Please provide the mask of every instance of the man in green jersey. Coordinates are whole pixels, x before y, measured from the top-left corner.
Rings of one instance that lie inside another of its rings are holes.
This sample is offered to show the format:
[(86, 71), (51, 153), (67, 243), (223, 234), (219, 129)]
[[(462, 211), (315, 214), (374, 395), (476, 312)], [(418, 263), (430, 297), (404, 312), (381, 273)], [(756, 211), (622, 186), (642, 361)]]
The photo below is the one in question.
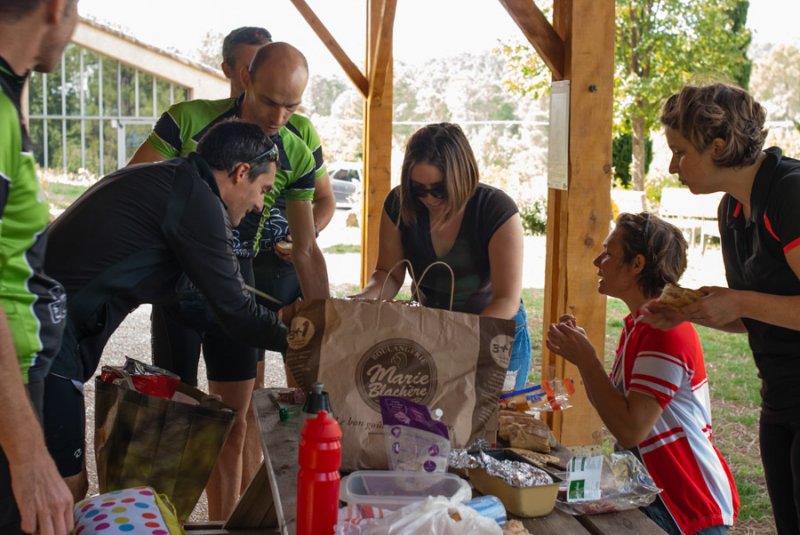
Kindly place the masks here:
[[(174, 105), (160, 117), (152, 133), (132, 158), (131, 163), (150, 162), (185, 154), (193, 150), (200, 136), (212, 125), (228, 117), (236, 116), (259, 125), (263, 131), (273, 139), (280, 149), (280, 160), (274, 188), (265, 198), (265, 217), (248, 217), (234, 230), (235, 242), (234, 251), (239, 258), (243, 276), (252, 283), (252, 258), (270, 209), (279, 195), (285, 191), (288, 226), (293, 240), (293, 259), (304, 296), (308, 299), (329, 297), (327, 273), (324, 258), (317, 245), (312, 206), (316, 167), (313, 154), (303, 140), (285, 126), (300, 104), (308, 79), (308, 67), (304, 56), (295, 48), (285, 43), (271, 43), (259, 49), (243, 79), (245, 91), (239, 98), (188, 101)], [(243, 344), (230, 341), (225, 344), (216, 344), (204, 353), (209, 373), (209, 391), (220, 395), (237, 413), (236, 421), (207, 488), (210, 519), (225, 519), (232, 510), (240, 491), (242, 469), (241, 458), (246, 432), (246, 417), (256, 374), (257, 350)], [(174, 330), (174, 323), (182, 319), (167, 307), (155, 307), (153, 314), (154, 340), (166, 337), (168, 346), (174, 345), (171, 337), (184, 336), (183, 332)], [(212, 324), (198, 326), (205, 336), (204, 343), (217, 326)], [(215, 341), (226, 338), (214, 336)]]
[(63, 287), (43, 272), (43, 266), (49, 210), (35, 171), (35, 164), (21, 111), (21, 94), (29, 71), (50, 72), (57, 64), (77, 22), (77, 0), (2, 0), (0, 7), (0, 408), (0, 533), (66, 534), (72, 530), (72, 497), (46, 448), (40, 423), (44, 378), (61, 344), (66, 306)]

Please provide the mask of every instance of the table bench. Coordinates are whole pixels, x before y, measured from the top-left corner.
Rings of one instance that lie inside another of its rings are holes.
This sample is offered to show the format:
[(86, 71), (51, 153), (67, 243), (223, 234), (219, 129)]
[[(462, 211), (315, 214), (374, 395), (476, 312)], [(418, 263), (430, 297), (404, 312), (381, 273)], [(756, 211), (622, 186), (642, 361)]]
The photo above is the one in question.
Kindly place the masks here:
[[(274, 389), (260, 389), (253, 393), (253, 403), (264, 455), (264, 465), (242, 498), (225, 526), (219, 523), (195, 524), (187, 527), (187, 535), (261, 535), (270, 534), (293, 535), (295, 522), (297, 465), (301, 419), (296, 418), (280, 423), (277, 407), (269, 396)], [(663, 535), (664, 531), (637, 509), (623, 512), (594, 515), (573, 516), (556, 510), (544, 517), (519, 519), (530, 532), (539, 535)]]

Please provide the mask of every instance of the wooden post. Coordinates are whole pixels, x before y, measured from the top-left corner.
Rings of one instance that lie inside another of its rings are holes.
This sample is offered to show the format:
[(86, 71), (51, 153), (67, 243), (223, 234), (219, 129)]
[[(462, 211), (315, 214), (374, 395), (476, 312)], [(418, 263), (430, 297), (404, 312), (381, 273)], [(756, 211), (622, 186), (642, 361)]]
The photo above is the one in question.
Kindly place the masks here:
[[(606, 308), (606, 298), (597, 293), (597, 276), (592, 261), (600, 252), (608, 232), (611, 214), (610, 200), (614, 41), (614, 22), (615, 8), (613, 0), (554, 0), (554, 28), (565, 44), (564, 78), (571, 81), (570, 104), (569, 191), (550, 190), (548, 200), (547, 262), (545, 286), (544, 337), (550, 323), (557, 322), (560, 315), (566, 312), (575, 315), (580, 325), (585, 328), (600, 358), (604, 358)], [(557, 437), (566, 445), (598, 444), (601, 422), (587, 398), (577, 368), (551, 353), (543, 346), (542, 377), (573, 378), (577, 385), (570, 410), (553, 414), (550, 423)]]
[(392, 54), (392, 37), (396, 0), (367, 0), (367, 78), (370, 82), (369, 92), (365, 102), (365, 115), (363, 148), (364, 180), (362, 187), (362, 230), (361, 285), (364, 286), (375, 267), (377, 260), (379, 228), (384, 199), (389, 192), (391, 181), (392, 115), (393, 82)]

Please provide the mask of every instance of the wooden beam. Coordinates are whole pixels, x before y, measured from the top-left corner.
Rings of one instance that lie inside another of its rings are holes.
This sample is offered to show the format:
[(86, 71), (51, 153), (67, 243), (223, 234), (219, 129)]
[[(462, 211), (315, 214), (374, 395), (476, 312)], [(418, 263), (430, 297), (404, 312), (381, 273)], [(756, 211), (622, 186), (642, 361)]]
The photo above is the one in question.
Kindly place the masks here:
[[(602, 244), (609, 231), (611, 214), (610, 203), (611, 159), (614, 41), (614, 0), (554, 0), (554, 28), (564, 40), (564, 77), (571, 81), (569, 143), (569, 191), (550, 191), (548, 203), (547, 267), (545, 284), (544, 337), (550, 323), (556, 322), (561, 314), (570, 312), (587, 332), (600, 358), (604, 358), (605, 340), (606, 298), (597, 292), (597, 275), (592, 262), (602, 249)], [(552, 414), (551, 424), (557, 437), (566, 445), (598, 444), (601, 421), (588, 400), (577, 368), (551, 353), (544, 347), (542, 371), (544, 377), (573, 377), (577, 386), (570, 410)]]
[(533, 0), (499, 0), (528, 40), (533, 46), (553, 74), (553, 80), (560, 80), (564, 79), (565, 68), (564, 63), (564, 42), (537, 6)]
[(347, 75), (359, 90), (364, 98), (368, 97), (369, 85), (367, 78), (362, 74), (360, 70), (348, 56), (322, 22), (316, 15), (305, 0), (291, 0), (299, 12), (304, 18), (343, 69)]
[[(391, 25), (386, 32), (382, 28), (387, 22), (393, 22), (394, 16), (387, 18), (384, 14), (395, 11), (386, 4), (397, 0), (367, 0), (367, 71), (370, 79), (383, 80), (383, 88), (370, 88), (369, 95), (365, 102), (364, 146), (364, 181), (362, 185), (362, 231), (361, 284), (363, 288), (376, 266), (380, 223), (384, 200), (389, 191), (391, 182), (392, 117), (393, 81)], [(372, 74), (377, 69), (385, 69), (384, 74)], [(383, 49), (378, 51), (379, 46)]]
[(397, 0), (386, 0), (384, 6), (381, 21), (376, 40), (375, 55), (372, 59), (371, 64), (372, 66), (370, 74), (369, 93), (369, 98), (380, 100), (384, 89), (387, 71), (391, 60), (393, 39), (393, 28), (396, 10)]

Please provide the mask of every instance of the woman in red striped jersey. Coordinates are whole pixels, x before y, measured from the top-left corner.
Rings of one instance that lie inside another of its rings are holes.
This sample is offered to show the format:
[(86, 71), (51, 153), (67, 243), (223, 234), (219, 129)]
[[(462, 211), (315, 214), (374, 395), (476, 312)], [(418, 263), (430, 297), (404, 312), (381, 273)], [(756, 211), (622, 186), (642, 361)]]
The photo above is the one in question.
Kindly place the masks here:
[(738, 494), (728, 465), (712, 442), (710, 403), (702, 347), (692, 323), (684, 322), (668, 330), (660, 330), (642, 321), (641, 306), (660, 295), (666, 283), (676, 283), (686, 268), (686, 241), (677, 228), (646, 212), (639, 215), (622, 213), (604, 244), (603, 251), (594, 261), (599, 277), (598, 292), (623, 300), (629, 309), (610, 376), (575, 317), (566, 315), (548, 329), (547, 347), (578, 367), (591, 402), (620, 447), (632, 450), (644, 463), (663, 494), (643, 511), (670, 534), (724, 535), (733, 524), (739, 508)]

